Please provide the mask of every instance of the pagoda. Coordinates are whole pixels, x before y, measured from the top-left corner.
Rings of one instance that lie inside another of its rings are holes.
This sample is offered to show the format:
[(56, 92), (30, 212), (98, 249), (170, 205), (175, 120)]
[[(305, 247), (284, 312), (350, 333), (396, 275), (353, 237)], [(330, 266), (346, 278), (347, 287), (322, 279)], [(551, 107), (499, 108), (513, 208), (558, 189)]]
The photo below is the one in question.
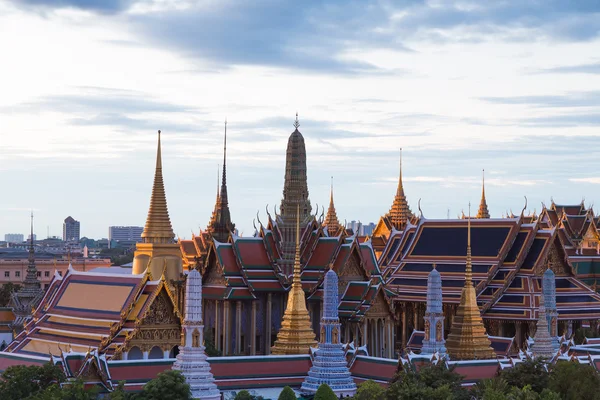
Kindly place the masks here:
[(204, 338), (204, 327), (202, 313), (202, 279), (198, 269), (193, 269), (188, 274), (186, 284), (185, 313), (182, 325), (182, 344), (179, 348), (179, 352), (173, 365), (172, 369), (180, 371), (190, 386), (193, 399), (212, 400), (217, 400), (221, 399), (220, 393), (216, 385), (205, 353)]
[(422, 347), (421, 354), (432, 354), (437, 353), (443, 356), (446, 352), (444, 336), (444, 318), (442, 298), (442, 287), (441, 276), (434, 263), (433, 268), (428, 277), (427, 286), (427, 303), (425, 315), (425, 321), (424, 325), (425, 335)]
[(323, 226), (327, 228), (328, 236), (338, 236), (344, 231), (344, 227), (340, 224), (338, 219), (334, 203), (333, 194), (333, 177), (331, 178), (330, 200), (328, 209), (327, 214), (323, 223)]
[(389, 220), (392, 226), (397, 230), (403, 230), (408, 219), (412, 218), (412, 213), (409, 207), (403, 186), (402, 173), (402, 149), (400, 149), (399, 179), (398, 182), (397, 191), (394, 200), (390, 209), (386, 216)]
[(34, 245), (33, 222), (33, 211), (31, 214), (31, 228), (27, 272), (26, 277), (20, 290), (11, 294), (10, 305), (16, 318), (11, 322), (10, 327), (13, 331), (14, 336), (20, 332), (26, 324), (32, 317), (34, 311), (42, 299), (44, 292), (41, 287), (41, 284), (38, 278), (38, 272), (36, 266)]
[(148, 267), (153, 280), (160, 279), (163, 274), (169, 283), (180, 280), (182, 272), (182, 257), (179, 244), (174, 241), (175, 235), (173, 231), (168, 211), (162, 172), (161, 141), (161, 131), (159, 130), (154, 180), (149, 209), (146, 224), (142, 233), (142, 243), (137, 243), (133, 261), (132, 274), (142, 274)]
[(298, 129), (300, 125), (298, 118), (297, 112), (294, 124), (295, 129), (288, 139), (286, 155), (286, 164), (283, 196), (280, 207), (280, 213), (281, 223), (280, 230), (282, 234), (281, 245), (281, 259), (279, 263), (283, 270), (286, 276), (291, 275), (294, 263), (294, 235), (296, 214), (296, 210), (299, 209), (299, 213), (300, 223), (304, 226), (311, 218), (311, 213), (312, 209), (309, 197), (307, 178), (306, 153), (304, 138)]
[(451, 330), (446, 342), (446, 347), (451, 360), (473, 360), (496, 359), (496, 355), (494, 351), (491, 347), (491, 343), (486, 332), (477, 302), (476, 293), (472, 280), (471, 241), (470, 216), (469, 214), (467, 232), (467, 245), (465, 279), (465, 283), (461, 293), (460, 302), (451, 326)]
[(212, 216), (207, 228), (208, 233), (216, 240), (220, 242), (227, 242), (229, 238), (230, 233), (234, 231), (235, 227), (231, 220), (231, 216), (228, 201), (228, 196), (226, 178), (226, 154), (227, 132), (227, 122), (225, 122), (223, 157), (223, 166), (220, 191), (217, 189), (217, 198)]
[(321, 329), (319, 345), (315, 352), (313, 363), (301, 387), (302, 394), (314, 395), (321, 384), (327, 384), (338, 397), (344, 397), (353, 396), (356, 392), (357, 388), (350, 374), (343, 346), (340, 342), (340, 332), (341, 326), (338, 316), (338, 276), (331, 268), (325, 275), (324, 281), (323, 312), (320, 325)]
[(301, 277), (300, 254), (300, 222), (301, 214), (299, 205), (297, 206), (296, 239), (296, 248), (293, 275), (293, 281), (292, 286), (288, 295), (287, 305), (285, 311), (277, 338), (271, 350), (271, 354), (278, 355), (307, 354), (310, 348), (316, 346), (315, 334), (312, 328), (309, 314), (306, 305), (305, 294), (302, 286)]
[(482, 172), (482, 194), (480, 203), (478, 211), (476, 218), (481, 219), (485, 218), (489, 219), (490, 217), (485, 195), (485, 186), (484, 169)]

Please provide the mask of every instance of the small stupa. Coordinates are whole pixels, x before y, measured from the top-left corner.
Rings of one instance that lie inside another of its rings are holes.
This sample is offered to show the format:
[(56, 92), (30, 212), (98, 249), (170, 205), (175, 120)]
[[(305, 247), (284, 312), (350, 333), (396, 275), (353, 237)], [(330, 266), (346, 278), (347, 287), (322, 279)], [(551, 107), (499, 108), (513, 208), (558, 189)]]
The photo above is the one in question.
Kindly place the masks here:
[(544, 294), (542, 293), (540, 298), (539, 313), (536, 332), (534, 336), (534, 342), (531, 348), (531, 350), (536, 357), (541, 357), (547, 359), (552, 359), (555, 353), (553, 348), (552, 341), (548, 328), (548, 322), (546, 318), (546, 309), (544, 299)]
[(194, 269), (188, 273), (186, 285), (185, 312), (184, 321), (182, 327), (182, 344), (179, 348), (179, 353), (172, 367), (173, 370), (179, 370), (185, 378), (191, 389), (193, 399), (212, 400), (217, 400), (221, 399), (220, 393), (214, 381), (207, 358), (205, 351), (203, 332), (204, 327), (202, 316), (202, 279), (198, 269)]
[(313, 364), (301, 387), (301, 393), (309, 395), (315, 394), (320, 384), (327, 384), (338, 397), (345, 397), (352, 396), (356, 393), (357, 387), (350, 374), (343, 346), (340, 342), (340, 332), (341, 326), (338, 315), (338, 276), (331, 268), (326, 274), (324, 279), (323, 316), (320, 324), (321, 332), (319, 344), (314, 357)]
[(441, 276), (434, 263), (433, 268), (428, 277), (427, 288), (427, 302), (425, 316), (425, 335), (422, 347), (421, 354), (432, 354), (437, 353), (441, 356), (446, 355), (446, 350), (444, 336), (444, 317), (442, 299), (442, 285)]

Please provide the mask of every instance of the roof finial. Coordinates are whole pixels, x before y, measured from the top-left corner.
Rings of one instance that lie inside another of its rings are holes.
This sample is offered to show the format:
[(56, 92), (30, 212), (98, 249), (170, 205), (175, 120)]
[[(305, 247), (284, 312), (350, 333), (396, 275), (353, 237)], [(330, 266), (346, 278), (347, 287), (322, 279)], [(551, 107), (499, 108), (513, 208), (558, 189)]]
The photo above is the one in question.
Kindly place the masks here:
[(331, 180), (330, 193), (330, 204), (334, 203), (333, 202), (333, 176), (331, 176)]
[(294, 128), (295, 126), (296, 130), (299, 128), (300, 124), (298, 118), (298, 112), (296, 112), (296, 118), (294, 124)]

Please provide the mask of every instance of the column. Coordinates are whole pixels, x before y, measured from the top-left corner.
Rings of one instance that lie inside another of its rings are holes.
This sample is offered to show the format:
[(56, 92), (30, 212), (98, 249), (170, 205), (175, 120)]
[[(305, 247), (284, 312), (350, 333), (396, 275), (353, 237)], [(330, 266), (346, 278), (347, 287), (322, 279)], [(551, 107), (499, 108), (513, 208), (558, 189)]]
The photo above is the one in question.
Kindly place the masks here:
[(272, 294), (268, 292), (267, 300), (266, 315), (265, 344), (265, 356), (270, 354), (271, 345), (272, 313)]
[(250, 351), (250, 355), (255, 355), (256, 353), (256, 322), (257, 314), (256, 316), (257, 310), (257, 301), (252, 301), (251, 322), (251, 333), (250, 344), (251, 348)]
[(219, 322), (220, 318), (219, 311), (219, 300), (215, 300), (215, 315), (214, 336), (215, 346), (217, 350), (221, 350), (221, 333), (219, 329), (220, 325)]
[(359, 340), (359, 327), (357, 323), (354, 323), (354, 339), (355, 347), (359, 347), (361, 342)]
[(521, 349), (522, 345), (522, 323), (521, 321), (517, 321), (516, 323), (515, 321), (515, 329), (516, 343), (518, 348)]
[(169, 359), (170, 354), (170, 350), (164, 350), (164, 359)]
[(127, 360), (128, 358), (128, 352), (123, 352), (122, 355), (122, 360)]
[(148, 359), (149, 352), (147, 351), (143, 351), (143, 359), (146, 360)]
[(393, 333), (392, 324), (390, 320), (388, 320), (386, 325), (388, 338), (387, 343), (388, 343), (387, 352), (387, 358), (393, 358), (393, 353), (395, 345), (393, 337)]
[(504, 328), (505, 322), (503, 321), (499, 321), (498, 324), (498, 336), (503, 337), (504, 337)]
[(402, 307), (401, 321), (402, 327), (402, 337), (401, 352), (407, 345), (407, 315), (406, 304), (404, 304), (400, 307)]
[(363, 333), (361, 342), (361, 346), (364, 346), (366, 343), (368, 349), (368, 322), (367, 318), (364, 318), (363, 325)]
[(242, 302), (238, 300), (237, 302), (236, 309), (236, 348), (235, 353), (239, 355), (243, 354), (243, 350), (241, 347), (242, 322), (242, 317), (241, 319), (242, 311)]
[(379, 319), (378, 319), (374, 321), (374, 325), (373, 330), (375, 340), (374, 345), (374, 352), (373, 352), (376, 357), (379, 357), (380, 351), (380, 346), (381, 346), (380, 342), (379, 327), (380, 323)]
[(228, 301), (224, 301), (223, 320), (223, 355), (225, 356), (230, 354), (229, 351), (230, 346), (229, 339), (229, 328), (230, 302)]

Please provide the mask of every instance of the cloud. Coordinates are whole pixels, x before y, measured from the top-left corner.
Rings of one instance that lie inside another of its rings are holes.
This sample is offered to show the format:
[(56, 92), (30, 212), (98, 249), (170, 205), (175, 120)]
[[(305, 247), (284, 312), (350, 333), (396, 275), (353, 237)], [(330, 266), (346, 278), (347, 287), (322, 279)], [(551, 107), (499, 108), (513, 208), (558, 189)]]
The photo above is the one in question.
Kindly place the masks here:
[(516, 105), (528, 105), (536, 107), (593, 107), (600, 106), (600, 91), (594, 90), (592, 91), (573, 92), (557, 95), (543, 95), (521, 96), (493, 97), (480, 97), (480, 100), (495, 104)]
[(600, 74), (600, 62), (595, 63), (591, 63), (574, 65), (570, 65), (548, 68), (537, 71), (537, 73), (560, 73), (571, 74), (575, 73), (588, 74)]
[(130, 7), (136, 0), (19, 0), (14, 2), (21, 7), (31, 7), (35, 9), (45, 9), (49, 10), (67, 8), (73, 8), (107, 14), (113, 14), (121, 12)]
[(589, 178), (573, 178), (569, 179), (569, 181), (574, 182), (581, 183), (600, 184), (600, 178), (596, 177), (591, 177)]

